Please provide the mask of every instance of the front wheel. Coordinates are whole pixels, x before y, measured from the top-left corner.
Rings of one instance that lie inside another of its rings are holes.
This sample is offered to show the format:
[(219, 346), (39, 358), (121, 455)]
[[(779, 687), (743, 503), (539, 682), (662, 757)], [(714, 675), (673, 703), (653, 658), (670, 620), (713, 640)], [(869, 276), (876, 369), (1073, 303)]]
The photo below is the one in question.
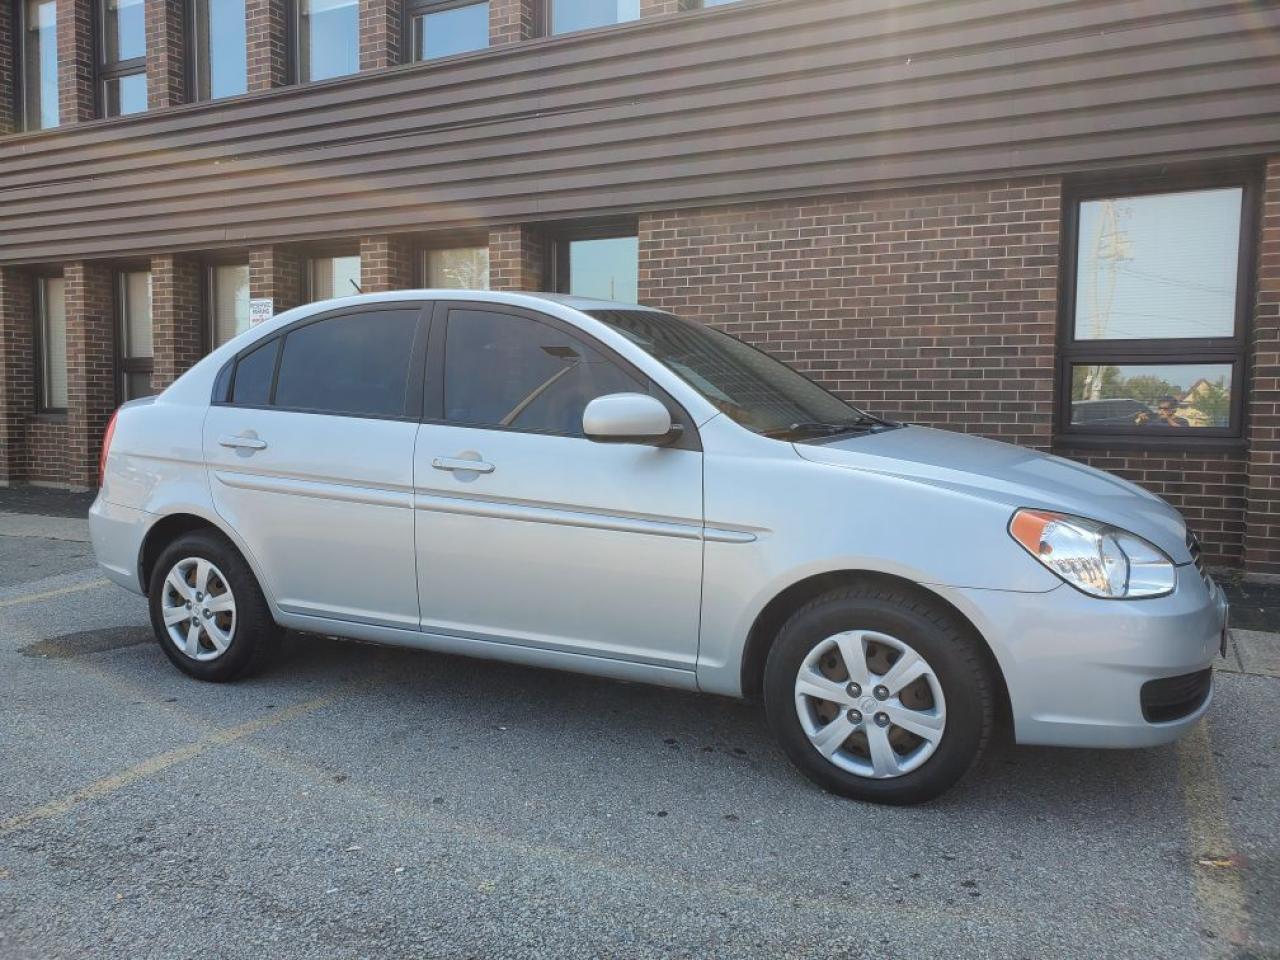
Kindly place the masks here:
[(955, 615), (941, 604), (901, 587), (868, 582), (828, 592), (800, 608), (784, 625), (766, 662), (764, 698), (770, 726), (789, 757), (809, 778), (828, 790), (857, 799), (890, 804), (920, 803), (941, 794), (965, 774), (977, 760), (989, 736), (993, 719), (992, 678), (979, 644)]
[(163, 651), (180, 670), (196, 678), (217, 683), (234, 679), (257, 667), (280, 634), (252, 570), (231, 543), (213, 531), (199, 531), (182, 536), (164, 550), (153, 568), (149, 590), (149, 607), (154, 632)]

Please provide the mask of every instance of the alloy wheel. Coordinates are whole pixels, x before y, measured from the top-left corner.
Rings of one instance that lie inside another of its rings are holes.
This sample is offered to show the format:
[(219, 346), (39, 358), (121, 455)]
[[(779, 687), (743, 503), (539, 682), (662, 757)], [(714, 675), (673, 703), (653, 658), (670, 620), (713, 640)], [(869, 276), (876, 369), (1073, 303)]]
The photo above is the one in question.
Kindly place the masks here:
[(234, 637), (237, 619), (235, 598), (226, 578), (218, 567), (204, 558), (191, 557), (179, 561), (171, 568), (164, 581), (161, 604), (164, 625), (170, 639), (178, 651), (194, 661), (209, 661), (217, 659), (229, 648)]
[(795, 683), (795, 706), (802, 728), (815, 749), (832, 764), (858, 776), (877, 779), (897, 778), (921, 767), (937, 749), (946, 728), (946, 706), (940, 682), (930, 664), (908, 644), (884, 633), (855, 629), (831, 636), (816, 645), (802, 661)]

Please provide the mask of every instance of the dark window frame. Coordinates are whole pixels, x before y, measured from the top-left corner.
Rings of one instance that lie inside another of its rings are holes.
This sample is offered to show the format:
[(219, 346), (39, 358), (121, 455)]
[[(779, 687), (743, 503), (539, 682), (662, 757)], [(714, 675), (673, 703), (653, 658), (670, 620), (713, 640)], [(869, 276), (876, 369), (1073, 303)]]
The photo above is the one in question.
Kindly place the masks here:
[[(27, 48), (27, 0), (8, 0), (11, 4), (11, 21), (13, 28), (12, 70), (14, 78), (11, 103), (16, 130), (24, 132), (34, 132), (57, 129), (62, 123), (59, 109), (59, 121), (57, 125), (48, 127), (31, 125), (28, 111), (27, 96), (31, 79), (28, 73), (30, 67)], [(60, 60), (55, 49), (55, 59), (60, 66)]]
[[(432, 302), (411, 299), (400, 301), (388, 301), (330, 310), (292, 322), (283, 328), (246, 345), (224, 364), (215, 379), (211, 405), (250, 409), (367, 420), (385, 420), (401, 422), (420, 422), (422, 418), (425, 369), (431, 329)], [(404, 415), (385, 415), (334, 411), (280, 406), (274, 403), (281, 364), (285, 353), (287, 336), (295, 330), (317, 323), (365, 313), (378, 313), (415, 310), (418, 314), (408, 372), (406, 411)], [(241, 359), (273, 342), (278, 342), (267, 404), (246, 404), (233, 402), (237, 366)]]
[(667, 447), (674, 449), (702, 450), (700, 435), (695, 422), (686, 409), (658, 383), (611, 347), (578, 327), (547, 314), (510, 305), (480, 300), (441, 300), (435, 302), (431, 325), (422, 423), (468, 430), (481, 430), (593, 442), (585, 437), (556, 432), (496, 424), (458, 422), (445, 418), (445, 381), (446, 341), (450, 312), (455, 310), (487, 312), (501, 314), (542, 324), (595, 351), (645, 388), (645, 392), (666, 404), (674, 424), (682, 428), (679, 437)]
[[(64, 406), (51, 406), (47, 403), (45, 351), (45, 327), (46, 319), (44, 282), (52, 278), (63, 279), (65, 285), (65, 276), (61, 271), (49, 270), (41, 270), (30, 275), (32, 306), (33, 368), (33, 383), (35, 391), (35, 409), (37, 415), (60, 419), (66, 417), (68, 408)], [(69, 356), (66, 360), (69, 367)]]
[[(1121, 449), (1232, 449), (1243, 445), (1249, 360), (1248, 332), (1251, 325), (1258, 236), (1258, 210), (1261, 181), (1257, 166), (1234, 166), (1215, 169), (1153, 174), (1134, 173), (1084, 178), (1069, 183), (1063, 191), (1059, 288), (1054, 429), (1056, 442), (1063, 447)], [(1079, 340), (1074, 336), (1080, 207), (1083, 202), (1118, 197), (1154, 195), (1235, 187), (1242, 189), (1234, 326), (1231, 337), (1122, 340)], [(1230, 426), (1223, 428), (1198, 427), (1187, 431), (1164, 430), (1133, 426), (1091, 426), (1071, 423), (1072, 367), (1086, 364), (1126, 365), (1228, 362), (1232, 366)]]
[(576, 241), (587, 240), (616, 239), (638, 237), (638, 221), (634, 219), (624, 219), (567, 225), (548, 232), (545, 262), (545, 281), (553, 292), (570, 294), (570, 244)]
[(115, 401), (117, 406), (129, 399), (125, 386), (130, 374), (147, 374), (151, 376), (153, 393), (157, 392), (154, 383), (155, 340), (154, 335), (154, 289), (152, 293), (150, 322), (152, 326), (152, 356), (141, 358), (125, 356), (127, 340), (127, 275), (133, 273), (152, 273), (150, 265), (141, 263), (124, 263), (114, 266), (113, 302), (115, 345), (114, 353), (115, 367)]
[[(302, 78), (304, 33), (302, 26), (301, 0), (287, 0), (285, 23), (286, 75), (293, 84), (304, 84), (334, 82), (359, 76), (363, 71), (359, 64), (360, 38), (358, 32), (356, 39), (357, 63), (356, 70), (349, 73), (320, 79)], [(359, 28), (359, 9), (357, 3), (357, 31)], [(311, 59), (309, 54), (305, 61), (310, 65)]]
[(201, 314), (204, 319), (202, 326), (202, 356), (221, 346), (216, 343), (216, 335), (214, 309), (216, 305), (215, 278), (216, 268), (223, 266), (249, 266), (248, 253), (224, 252), (204, 258), (201, 263), (203, 274), (201, 286)]
[[(217, 0), (186, 0), (182, 4), (183, 28), (183, 38), (185, 45), (185, 75), (186, 91), (188, 102), (197, 103), (207, 103), (232, 99), (249, 93), (248, 80), (247, 24), (246, 28), (246, 50), (245, 91), (216, 98), (211, 96), (212, 74), (210, 69), (210, 96), (200, 96), (199, 83), (201, 66), (198, 4), (203, 1), (208, 7)], [(286, 25), (286, 51), (288, 51), (288, 29)], [(293, 77), (290, 72), (286, 76)]]
[(594, 27), (586, 27), (557, 33), (553, 32), (554, 5), (557, 0), (539, 0), (534, 22), (540, 30), (539, 36), (546, 37), (568, 36), (573, 34), (597, 30), (606, 30), (643, 22), (646, 18), (642, 12), (636, 19), (615, 22)]
[[(146, 80), (146, 60), (144, 35), (144, 55), (117, 61), (108, 62), (106, 46), (107, 0), (96, 0), (92, 5), (91, 20), (95, 50), (94, 65), (95, 115), (102, 118), (126, 116), (148, 112), (149, 106), (132, 114), (108, 114), (107, 86), (110, 81), (140, 75)], [(144, 32), (145, 28), (145, 7), (144, 3)]]
[[(339, 243), (320, 243), (309, 245), (298, 252), (301, 262), (300, 285), (304, 303), (319, 302), (315, 295), (314, 261), (318, 259), (329, 259), (343, 257), (352, 257), (363, 258), (359, 245), (337, 242)], [(364, 293), (362, 289), (343, 296), (354, 296)]]
[[(402, 12), (400, 62), (404, 64), (429, 62), (439, 58), (420, 60), (416, 58), (416, 40), (414, 20), (420, 16), (473, 5), (483, 2), (492, 3), (492, 0), (405, 0)], [(491, 47), (491, 42), (484, 47), (449, 56), (460, 56), (470, 53), (478, 53)]]

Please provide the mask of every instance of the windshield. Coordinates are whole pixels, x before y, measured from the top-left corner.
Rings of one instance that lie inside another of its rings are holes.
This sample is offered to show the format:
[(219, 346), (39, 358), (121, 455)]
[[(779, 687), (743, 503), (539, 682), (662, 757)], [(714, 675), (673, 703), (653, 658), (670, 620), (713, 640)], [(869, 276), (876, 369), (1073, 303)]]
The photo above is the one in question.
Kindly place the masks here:
[(716, 407), (744, 427), (763, 435), (785, 439), (828, 436), (846, 432), (884, 429), (888, 424), (855, 408), (781, 362), (747, 344), (716, 329), (655, 311), (597, 310), (589, 314), (624, 335), (679, 376)]

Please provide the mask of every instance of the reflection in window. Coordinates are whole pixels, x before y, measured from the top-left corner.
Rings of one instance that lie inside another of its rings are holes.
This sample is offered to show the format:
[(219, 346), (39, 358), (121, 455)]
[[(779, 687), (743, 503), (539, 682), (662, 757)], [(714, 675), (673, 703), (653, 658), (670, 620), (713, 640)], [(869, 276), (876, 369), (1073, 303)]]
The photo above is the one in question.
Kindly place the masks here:
[(361, 264), (359, 255), (314, 258), (309, 263), (309, 284), (310, 300), (315, 301), (356, 295), (361, 292)]
[(48, 129), (59, 125), (59, 97), (56, 0), (28, 0), (25, 6), (24, 31), (23, 123), (26, 130)]
[(219, 264), (210, 268), (210, 310), (212, 326), (212, 344), (214, 348), (221, 346), (237, 335), (249, 329), (249, 310), (250, 302), (249, 269), (248, 264)]
[(151, 272), (147, 271), (132, 271), (121, 274), (119, 280), (119, 298), (121, 317), (121, 362), (120, 369), (122, 398), (128, 400), (152, 394), (153, 342)]
[(102, 87), (102, 108), (106, 116), (118, 116), (141, 112), (147, 110), (146, 50), (145, 37), (144, 0), (102, 0), (100, 7), (100, 54), (99, 71)]
[(567, 292), (577, 295), (630, 303), (638, 302), (638, 239), (632, 236), (600, 239), (572, 240), (568, 242), (569, 272)]
[(608, 394), (647, 389), (590, 347), (549, 325), (513, 315), (472, 310), (452, 310), (446, 333), (444, 398), (446, 418), (452, 422), (582, 436), (582, 415), (591, 399)]
[(427, 287), (438, 289), (456, 289), (489, 290), (489, 249), (483, 247), (427, 250), (425, 254), (425, 274)]
[(37, 282), (37, 309), (39, 320), (39, 336), (41, 371), (41, 408), (59, 410), (67, 408), (67, 338), (64, 281), (62, 277), (41, 277)]
[(1071, 372), (1071, 424), (1093, 427), (1136, 427), (1153, 430), (1192, 429), (1227, 429), (1231, 426), (1232, 365), (1228, 363), (1208, 364), (1183, 364), (1081, 364), (1073, 366)]
[(1231, 337), (1234, 331), (1242, 196), (1241, 187), (1091, 200), (1080, 203), (1074, 329), (1077, 340)]
[(144, 74), (133, 74), (114, 78), (110, 78), (104, 81), (105, 111), (106, 116), (121, 116), (143, 112), (147, 109), (147, 82)]
[(359, 31), (358, 0), (298, 0), (298, 58), (299, 80), (314, 81), (356, 73), (359, 69)]
[(196, 0), (192, 29), (194, 44), (195, 99), (203, 101), (241, 94), (247, 91), (246, 34), (245, 0)]
[(358, 313), (315, 322), (291, 330), (285, 338), (277, 378), (273, 403), (280, 407), (351, 415), (398, 417), (406, 415), (408, 380), (418, 315), (417, 309)]
[(418, 61), (486, 48), (489, 44), (489, 2), (485, 1), (461, 6), (418, 2), (411, 11), (413, 30), (413, 59)]
[(639, 0), (550, 0), (551, 6), (550, 28), (553, 35), (585, 29), (610, 25), (639, 19)]

